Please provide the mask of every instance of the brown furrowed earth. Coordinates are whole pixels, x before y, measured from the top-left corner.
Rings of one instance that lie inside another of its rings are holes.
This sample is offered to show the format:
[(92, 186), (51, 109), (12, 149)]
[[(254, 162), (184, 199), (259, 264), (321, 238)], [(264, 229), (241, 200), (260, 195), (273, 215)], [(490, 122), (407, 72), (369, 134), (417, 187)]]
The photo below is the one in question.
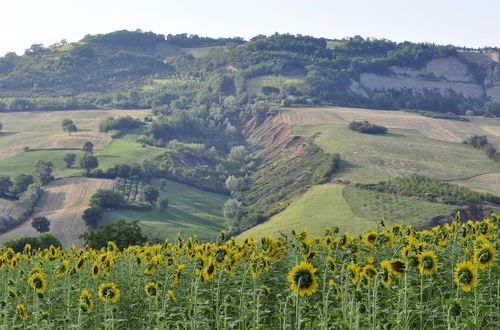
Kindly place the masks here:
[(412, 129), (416, 130), (426, 137), (442, 141), (459, 143), (471, 136), (476, 135), (480, 136), (484, 135), (488, 137), (489, 142), (493, 144), (497, 149), (500, 149), (500, 118), (468, 117), (469, 122), (443, 119), (438, 119), (426, 117), (416, 114), (399, 111), (375, 110), (356, 108), (332, 107), (322, 107), (320, 108), (290, 108), (284, 109), (281, 115), (286, 122), (292, 125), (346, 124), (352, 121), (368, 121), (372, 123), (385, 126), (389, 128)]
[(1, 198), (0, 199), (0, 217), (12, 217), (16, 218), (20, 216), (20, 212), (19, 211), (15, 206), (15, 205), (14, 201), (9, 200)]
[(490, 173), (492, 174), (483, 174), (472, 177), (467, 179), (448, 181), (451, 183), (467, 187), (478, 191), (490, 193), (495, 194), (500, 196), (500, 174)]
[(83, 241), (78, 237), (87, 231), (86, 226), (82, 218), (83, 211), (87, 208), (90, 196), (99, 189), (112, 189), (115, 180), (84, 178), (66, 178), (64, 179), (56, 180), (44, 187), (44, 191), (38, 203), (33, 216), (27, 221), (10, 231), (0, 235), (0, 243), (9, 240), (25, 236), (32, 236), (38, 234), (31, 225), (31, 218), (36, 217), (43, 216), (48, 218), (50, 222), (50, 232), (60, 239), (64, 247), (68, 247), (74, 244), (78, 247), (83, 247)]
[[(94, 149), (102, 149), (111, 142), (110, 134), (98, 131), (99, 122), (108, 117), (132, 116), (136, 118), (143, 117), (149, 114), (150, 110), (75, 110), (73, 111), (41, 111), (0, 113), (0, 121), (3, 125), (3, 129), (0, 132), (0, 159), (8, 158), (16, 154), (23, 152), (23, 148), (27, 146), (32, 150), (41, 149), (81, 149), (85, 141), (91, 141), (94, 145)], [(79, 130), (70, 135), (66, 132), (62, 130), (62, 120), (67, 118), (73, 120)]]

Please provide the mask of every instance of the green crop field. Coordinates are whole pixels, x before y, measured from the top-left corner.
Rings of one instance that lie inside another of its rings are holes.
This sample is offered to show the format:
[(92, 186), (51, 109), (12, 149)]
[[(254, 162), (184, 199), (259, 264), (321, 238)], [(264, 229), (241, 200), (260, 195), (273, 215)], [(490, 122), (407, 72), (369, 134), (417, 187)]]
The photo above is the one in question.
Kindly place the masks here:
[(344, 125), (322, 125), (318, 126), (295, 126), (293, 131), (295, 135), (310, 136), (320, 133), (315, 142), (327, 152), (339, 153), (342, 159), (340, 168), (335, 177), (355, 182), (368, 183), (373, 183), (393, 177), (416, 173), (439, 179), (460, 179), (484, 173), (500, 173), (500, 166), (488, 158), (482, 151), (476, 150), (462, 144), (439, 141), (427, 138), (414, 130), (396, 129), (389, 129), (389, 133), (385, 135), (372, 135), (356, 132), (349, 129)]
[(385, 217), (387, 224), (399, 223), (403, 225), (410, 225), (417, 226), (422, 225), (435, 216), (452, 214), (458, 206), (430, 202), (408, 198), (387, 193), (376, 192), (350, 186), (346, 186), (343, 191), (343, 195), (356, 216), (372, 220), (376, 220), (383, 216)]
[(341, 232), (348, 231), (352, 233), (358, 233), (371, 227), (376, 228), (377, 222), (364, 219), (355, 215), (342, 195), (343, 185), (333, 184), (316, 185), (294, 202), (284, 211), (274, 216), (267, 221), (242, 233), (238, 238), (251, 237), (258, 237), (270, 234), (276, 237), (281, 233), (288, 233), (292, 230), (300, 231), (307, 228), (312, 236), (324, 234), (324, 228), (338, 226)]
[(270, 86), (275, 87), (282, 89), (292, 85), (298, 87), (303, 83), (304, 77), (276, 76), (278, 75), (265, 75), (249, 79), (246, 84), (246, 87), (249, 93), (257, 93), (261, 92), (262, 87), (266, 86)]
[(224, 226), (224, 220), (222, 212), (223, 205), (229, 196), (204, 191), (182, 184), (168, 180), (166, 191), (161, 191), (159, 186), (158, 181), (154, 181), (155, 187), (160, 191), (161, 195), (167, 197), (169, 201), (169, 207), (165, 213), (161, 213), (155, 208), (149, 211), (141, 211), (121, 210), (106, 212), (102, 223), (111, 223), (121, 219), (129, 221), (136, 220), (140, 220), (140, 225), (145, 233), (158, 237), (174, 239), (179, 231), (182, 235), (192, 235), (197, 234), (201, 239), (206, 240), (213, 239)]

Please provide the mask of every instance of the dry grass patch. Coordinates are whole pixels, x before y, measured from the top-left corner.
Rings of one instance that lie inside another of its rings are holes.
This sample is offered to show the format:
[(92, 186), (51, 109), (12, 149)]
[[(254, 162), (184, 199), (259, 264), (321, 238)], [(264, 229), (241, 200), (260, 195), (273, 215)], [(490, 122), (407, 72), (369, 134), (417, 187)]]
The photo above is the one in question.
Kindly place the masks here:
[(15, 206), (15, 205), (14, 201), (9, 200), (2, 198), (0, 198), (0, 217), (11, 217), (16, 218), (20, 216), (20, 213)]
[[(99, 189), (112, 189), (115, 180), (84, 178), (67, 178), (54, 181), (44, 187), (44, 191), (36, 208), (33, 217), (45, 216), (51, 221), (50, 232), (61, 240), (63, 246), (68, 247), (74, 244), (79, 247), (83, 246), (83, 241), (78, 237), (86, 231), (86, 225), (81, 217), (84, 211), (88, 206), (89, 197)], [(29, 220), (18, 227), (6, 233), (0, 235), (0, 242), (28, 235), (29, 237), (38, 233), (31, 227), (31, 220)]]
[(483, 174), (469, 178), (461, 180), (457, 180), (449, 181), (451, 183), (466, 187), (477, 191), (490, 193), (495, 194), (500, 196), (500, 174), (496, 173), (497, 174)]
[(465, 122), (453, 120), (429, 118), (416, 114), (397, 111), (376, 110), (356, 108), (334, 107), (320, 107), (318, 108), (288, 108), (282, 113), (283, 119), (293, 125), (343, 124), (353, 121), (362, 121), (366, 120), (372, 123), (385, 126), (389, 128), (412, 129), (416, 130), (426, 137), (441, 141), (459, 143), (470, 136), (477, 135), (484, 135), (488, 137), (489, 142), (496, 146), (500, 150), (500, 118), (492, 118), (470, 117), (470, 122)]
[[(143, 117), (150, 113), (149, 110), (75, 110), (73, 111), (43, 111), (0, 113), (0, 121), (3, 125), (3, 129), (0, 133), (0, 159), (5, 159), (22, 152), (24, 147), (28, 146), (32, 149), (45, 149), (74, 148), (80, 149), (85, 141), (91, 141), (94, 145), (96, 149), (102, 149), (111, 142), (111, 137), (106, 133), (102, 133), (98, 131), (98, 126), (100, 121), (107, 117), (116, 117), (129, 115), (133, 117)], [(66, 118), (72, 119), (78, 128), (78, 132), (72, 133), (71, 136), (62, 130), (61, 121)]]

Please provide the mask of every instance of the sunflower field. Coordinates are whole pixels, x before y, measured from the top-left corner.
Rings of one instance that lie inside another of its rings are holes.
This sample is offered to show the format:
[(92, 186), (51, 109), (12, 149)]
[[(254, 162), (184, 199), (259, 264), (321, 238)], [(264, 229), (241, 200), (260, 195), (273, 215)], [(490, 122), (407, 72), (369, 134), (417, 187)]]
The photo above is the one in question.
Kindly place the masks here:
[(355, 237), (332, 228), (319, 237), (310, 237), (307, 232), (293, 232), (276, 239), (269, 237), (239, 241), (227, 239), (223, 232), (215, 243), (202, 243), (196, 237), (184, 238), (180, 236), (174, 241), (156, 245), (132, 246), (120, 251), (112, 241), (101, 250), (71, 248), (66, 250), (53, 248), (33, 251), (28, 244), (21, 253), (3, 247), (0, 251), (0, 273), (2, 289), (0, 300), (0, 323), (2, 329), (30, 328), (35, 329), (175, 329), (179, 328), (200, 329), (393, 329), (498, 329), (500, 325), (500, 284), (498, 258), (500, 217), (494, 214), (486, 220), (462, 223), (459, 216), (449, 224), (422, 231), (398, 225), (386, 226), (382, 218), (375, 229)]

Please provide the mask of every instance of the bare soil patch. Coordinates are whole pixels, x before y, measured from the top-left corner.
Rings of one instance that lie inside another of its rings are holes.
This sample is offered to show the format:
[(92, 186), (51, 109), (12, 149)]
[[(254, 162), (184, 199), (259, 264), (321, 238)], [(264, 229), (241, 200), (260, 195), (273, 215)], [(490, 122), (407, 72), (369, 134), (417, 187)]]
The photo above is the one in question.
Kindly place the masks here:
[(14, 201), (9, 200), (1, 198), (0, 199), (0, 217), (11, 217), (16, 218), (20, 216), (20, 212), (16, 209)]
[[(84, 242), (78, 237), (87, 231), (85, 223), (81, 217), (84, 211), (88, 206), (88, 202), (91, 195), (99, 189), (111, 189), (115, 180), (84, 178), (66, 178), (55, 181), (44, 187), (44, 191), (32, 217), (45, 216), (51, 221), (50, 232), (60, 239), (64, 247), (68, 247), (74, 244), (78, 247), (82, 247)], [(7, 233), (0, 235), (0, 242), (25, 236), (32, 236), (38, 233), (31, 227), (31, 219)]]
[(469, 188), (475, 190), (495, 194), (500, 196), (500, 174), (496, 174), (483, 174), (469, 178), (461, 180), (456, 180), (450, 181), (448, 182)]

